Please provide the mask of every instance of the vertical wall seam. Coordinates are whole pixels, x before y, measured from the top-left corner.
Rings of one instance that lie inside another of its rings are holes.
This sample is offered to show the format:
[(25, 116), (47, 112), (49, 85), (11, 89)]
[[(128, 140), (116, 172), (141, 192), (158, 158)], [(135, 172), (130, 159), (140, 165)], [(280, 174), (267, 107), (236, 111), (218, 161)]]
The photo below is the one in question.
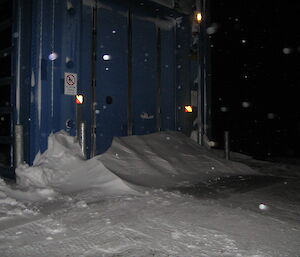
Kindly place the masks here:
[(161, 65), (161, 31), (159, 27), (157, 27), (156, 39), (156, 44), (157, 42), (156, 48), (156, 52), (157, 58), (156, 62), (157, 68), (157, 79), (156, 98), (156, 123), (157, 131), (161, 131)]
[[(54, 117), (54, 61), (52, 61), (51, 64), (51, 119), (53, 123)], [(53, 53), (55, 49), (55, 13), (55, 0), (52, 0), (52, 40), (51, 44), (52, 52)], [(53, 125), (52, 127), (52, 132), (53, 130)]]
[(92, 104), (92, 132), (92, 142), (91, 155), (93, 158), (96, 154), (96, 104), (96, 78), (97, 66), (96, 68), (97, 62), (97, 52), (96, 54), (97, 48), (97, 19), (98, 5), (96, 0), (94, 3), (92, 17), (93, 34), (92, 35)]
[(18, 44), (17, 65), (16, 84), (16, 121), (18, 125), (20, 122), (20, 113), (21, 109), (20, 94), (20, 85), (21, 81), (20, 83), (21, 61), (21, 47), (22, 29), (22, 9), (20, 5), (22, 3), (19, 3), (18, 8)]
[(42, 55), (43, 29), (43, 0), (41, 0), (40, 15), (40, 24), (39, 43), (39, 53), (38, 72), (38, 83), (37, 94), (38, 100), (38, 117), (39, 131), (41, 128), (41, 110), (42, 92), (41, 73), (41, 69)]
[(132, 65), (133, 67), (132, 60), (133, 56), (132, 55), (132, 12), (130, 8), (128, 10), (128, 101), (127, 116), (128, 120), (127, 122), (128, 130), (127, 132), (128, 136), (132, 135), (133, 133), (133, 104), (132, 106), (133, 90), (132, 71)]

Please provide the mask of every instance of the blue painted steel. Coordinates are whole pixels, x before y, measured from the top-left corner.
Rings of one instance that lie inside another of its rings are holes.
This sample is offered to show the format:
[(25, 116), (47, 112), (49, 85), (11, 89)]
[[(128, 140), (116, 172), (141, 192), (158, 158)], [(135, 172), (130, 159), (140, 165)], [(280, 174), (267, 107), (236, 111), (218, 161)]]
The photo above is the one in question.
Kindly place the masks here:
[(30, 133), (30, 152), (29, 161), (31, 164), (37, 152), (40, 151), (39, 140), (40, 135), (39, 126), (38, 121), (39, 123), (38, 112), (38, 92), (37, 87), (38, 87), (37, 83), (39, 67), (38, 68), (39, 59), (38, 55), (40, 50), (39, 47), (41, 43), (38, 34), (40, 37), (40, 26), (39, 28), (42, 12), (41, 14), (40, 6), (42, 2), (32, 1), (32, 12), (36, 14), (32, 16), (32, 25), (31, 23), (32, 31), (31, 57), (31, 69), (32, 67), (31, 74), (32, 72), (31, 79), (31, 86), (29, 89), (31, 93), (30, 108), (30, 112), (29, 119), (30, 123), (29, 127)]
[[(82, 115), (82, 117), (76, 117), (79, 119), (84, 122), (85, 122), (87, 130), (87, 134), (91, 135), (91, 131), (92, 103), (92, 87), (91, 89), (92, 81), (92, 64), (91, 60), (92, 56), (92, 47), (91, 49), (92, 43), (92, 11), (93, 13), (92, 5), (82, 5), (81, 10), (81, 24), (80, 33), (81, 37), (80, 44), (80, 71), (78, 93), (79, 93), (84, 95), (83, 114), (78, 113), (78, 115)], [(86, 136), (86, 143), (87, 147), (86, 152), (88, 158), (90, 157), (91, 149), (91, 136)]]
[(115, 5), (111, 3), (109, 5), (99, 9), (98, 12), (97, 35), (97, 80), (96, 85), (97, 107), (97, 154), (105, 151), (111, 144), (113, 136), (123, 136), (127, 134), (127, 122), (128, 88), (128, 21), (128, 13), (126, 8), (121, 5)]
[[(168, 16), (173, 12), (174, 17), (179, 14), (152, 4), (141, 5), (136, 1), (128, 1), (106, 0), (98, 1), (97, 39), (96, 86), (96, 103), (92, 103), (92, 17), (94, 0), (32, 0), (32, 16), (24, 21), (31, 30), (31, 48), (27, 50), (31, 58), (31, 67), (24, 70), (22, 76), (30, 79), (30, 83), (24, 84), (24, 90), (30, 97), (30, 101), (24, 97), (23, 105), (31, 105), (23, 121), (29, 119), (28, 135), (30, 139), (28, 146), (30, 153), (26, 161), (31, 164), (36, 154), (43, 151), (47, 148), (47, 139), (50, 133), (63, 129), (67, 130), (71, 135), (76, 135), (76, 124), (78, 120), (86, 121), (87, 133), (87, 146), (91, 147), (91, 133), (92, 105), (96, 104), (97, 114), (97, 153), (102, 153), (110, 146), (113, 136), (122, 136), (127, 135), (128, 81), (128, 72), (132, 73), (133, 134), (145, 134), (157, 131), (157, 100), (161, 98), (161, 130), (175, 130), (175, 123), (184, 130), (188, 126), (183, 111), (176, 108), (190, 102), (190, 66), (189, 53), (191, 32), (190, 27), (190, 17), (183, 15), (181, 25), (174, 27), (164, 27), (165, 23), (160, 20), (167, 16), (166, 21), (176, 23)], [(81, 115), (77, 111), (74, 96), (64, 95), (64, 72), (73, 72), (78, 74), (78, 89), (85, 97)], [(132, 9), (132, 71), (128, 70), (128, 8)], [(161, 26), (160, 33), (161, 46), (157, 47), (157, 26)], [(48, 60), (49, 56), (53, 51), (59, 57), (55, 60)], [(157, 66), (158, 54), (160, 54), (160, 60), (161, 68), (159, 77)], [(157, 94), (158, 77), (160, 80), (160, 98)], [(72, 4), (72, 8), (68, 10), (68, 2)]]
[[(54, 106), (53, 115), (55, 123), (55, 127), (53, 127), (53, 132), (63, 129), (67, 130), (72, 135), (76, 135), (76, 111), (75, 96), (64, 95), (64, 72), (70, 72), (78, 74), (78, 88), (81, 80), (80, 75), (81, 60), (80, 57), (80, 47), (81, 41), (80, 32), (82, 15), (81, 17), (81, 1), (71, 1), (73, 9), (68, 9), (67, 0), (63, 1), (56, 1), (56, 11), (57, 15), (54, 16), (53, 30), (56, 32), (54, 42), (54, 48), (53, 50), (55, 53), (57, 48), (59, 58), (54, 61), (54, 81), (53, 104)], [(66, 126), (67, 121), (71, 121), (71, 127)]]
[(52, 131), (53, 117), (51, 113), (52, 106), (53, 102), (53, 97), (51, 93), (53, 89), (53, 84), (51, 79), (52, 75), (52, 70), (51, 63), (48, 58), (52, 48), (51, 44), (53, 41), (52, 26), (52, 22), (55, 22), (51, 18), (47, 19), (45, 14), (49, 15), (49, 17), (53, 17), (54, 15), (53, 1), (49, 1), (41, 0), (41, 17), (40, 24), (41, 22), (40, 33), (40, 48), (38, 60), (39, 64), (39, 70), (36, 77), (37, 84), (34, 86), (37, 87), (37, 105), (38, 109), (39, 149), (42, 152), (47, 149), (47, 142), (48, 136)]
[(191, 89), (192, 83), (190, 75), (190, 40), (191, 36), (190, 17), (188, 16), (183, 16), (180, 23), (177, 24), (176, 29), (176, 84), (176, 109), (177, 107), (176, 124), (177, 130), (187, 134), (189, 133), (189, 127), (191, 122), (190, 115), (184, 112), (184, 105), (190, 105), (190, 99)]
[(156, 28), (155, 23), (150, 20), (154, 18), (149, 19), (140, 13), (136, 8), (133, 12), (132, 28), (133, 42), (132, 50), (133, 52), (133, 97), (134, 101), (133, 106), (133, 134), (139, 135), (151, 133), (156, 131), (156, 91), (157, 81), (156, 54)]
[[(67, 12), (67, 1), (58, 1), (34, 0), (32, 6), (32, 11), (35, 15), (32, 16), (32, 41), (31, 54), (32, 58), (31, 85), (30, 128), (30, 156), (28, 162), (31, 163), (38, 152), (43, 152), (47, 147), (47, 140), (50, 133), (66, 128), (66, 121), (69, 120), (76, 122), (74, 96), (63, 95), (64, 89), (64, 72), (73, 72), (78, 73), (80, 62), (79, 56), (80, 18), (80, 6), (78, 1), (73, 2), (76, 11), (73, 15)], [(49, 55), (53, 52), (57, 53), (58, 57), (56, 60), (49, 60)], [(66, 66), (66, 59), (72, 60), (74, 65), (70, 67)], [(75, 135), (76, 130), (76, 126), (68, 130), (70, 134)]]
[[(171, 26), (171, 30), (166, 30), (162, 29), (161, 32), (161, 54), (160, 52), (161, 58), (161, 130), (175, 130), (175, 101), (176, 97), (175, 81), (176, 77), (175, 70), (176, 59), (175, 50), (176, 43), (175, 38), (175, 28)], [(175, 22), (173, 22), (169, 25), (175, 25)]]

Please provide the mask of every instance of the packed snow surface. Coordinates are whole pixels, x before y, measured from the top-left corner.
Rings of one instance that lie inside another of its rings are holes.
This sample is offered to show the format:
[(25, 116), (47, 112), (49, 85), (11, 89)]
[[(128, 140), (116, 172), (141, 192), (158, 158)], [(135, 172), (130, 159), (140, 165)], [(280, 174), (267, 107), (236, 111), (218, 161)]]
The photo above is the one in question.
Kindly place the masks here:
[(0, 256), (38, 257), (43, 256), (77, 256), (162, 257), (243, 256), (261, 257), (286, 256), (300, 256), (300, 201), (299, 166), (293, 165), (286, 166), (257, 161), (242, 155), (232, 154), (239, 162), (226, 161), (215, 152), (202, 147), (180, 133), (174, 132), (162, 132), (149, 135), (115, 138), (111, 147), (106, 153), (87, 160), (82, 155), (77, 140), (62, 131), (49, 136), (48, 150), (36, 157), (33, 166), (23, 165), (16, 170), (17, 184), (9, 184), (0, 178)]

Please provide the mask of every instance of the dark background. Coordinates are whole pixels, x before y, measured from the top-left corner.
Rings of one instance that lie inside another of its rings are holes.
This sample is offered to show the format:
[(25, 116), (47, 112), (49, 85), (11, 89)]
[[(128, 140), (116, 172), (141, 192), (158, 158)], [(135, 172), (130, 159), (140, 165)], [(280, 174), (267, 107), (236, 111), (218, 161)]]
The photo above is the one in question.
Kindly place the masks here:
[(208, 31), (210, 35), (212, 92), (212, 130), (213, 138), (221, 147), (223, 143), (223, 131), (229, 129), (230, 133), (232, 150), (248, 154), (263, 159), (271, 159), (279, 156), (300, 157), (300, 96), (299, 92), (300, 58), (300, 35), (299, 30), (300, 1), (252, 1), (248, 0), (236, 1), (211, 1), (211, 24)]

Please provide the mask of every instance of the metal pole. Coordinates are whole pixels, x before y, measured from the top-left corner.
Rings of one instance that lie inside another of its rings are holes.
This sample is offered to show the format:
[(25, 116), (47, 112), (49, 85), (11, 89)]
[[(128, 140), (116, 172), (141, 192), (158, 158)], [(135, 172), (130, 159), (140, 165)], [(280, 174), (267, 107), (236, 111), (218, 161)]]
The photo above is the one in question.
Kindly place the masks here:
[(229, 131), (224, 131), (224, 145), (225, 155), (225, 159), (228, 160), (230, 159), (230, 151), (229, 136)]
[(81, 150), (83, 154), (83, 155), (86, 159), (86, 127), (85, 122), (80, 122), (79, 127), (79, 133), (78, 137), (80, 146), (81, 146)]
[(24, 139), (23, 130), (23, 126), (19, 124), (15, 125), (15, 139), (14, 164), (16, 168), (20, 165), (23, 164), (24, 160)]
[[(204, 57), (203, 48), (203, 42), (202, 31), (203, 29), (201, 24), (202, 23), (198, 24), (198, 61), (198, 82), (197, 80), (198, 86), (198, 136), (198, 143), (203, 146), (204, 144), (204, 131), (203, 124), (204, 126), (203, 115), (204, 112), (203, 107), (204, 109), (203, 101), (204, 97), (203, 96), (204, 91), (203, 88), (203, 55)], [(202, 4), (203, 3), (199, 0), (197, 2), (197, 9), (201, 12), (203, 11)]]

